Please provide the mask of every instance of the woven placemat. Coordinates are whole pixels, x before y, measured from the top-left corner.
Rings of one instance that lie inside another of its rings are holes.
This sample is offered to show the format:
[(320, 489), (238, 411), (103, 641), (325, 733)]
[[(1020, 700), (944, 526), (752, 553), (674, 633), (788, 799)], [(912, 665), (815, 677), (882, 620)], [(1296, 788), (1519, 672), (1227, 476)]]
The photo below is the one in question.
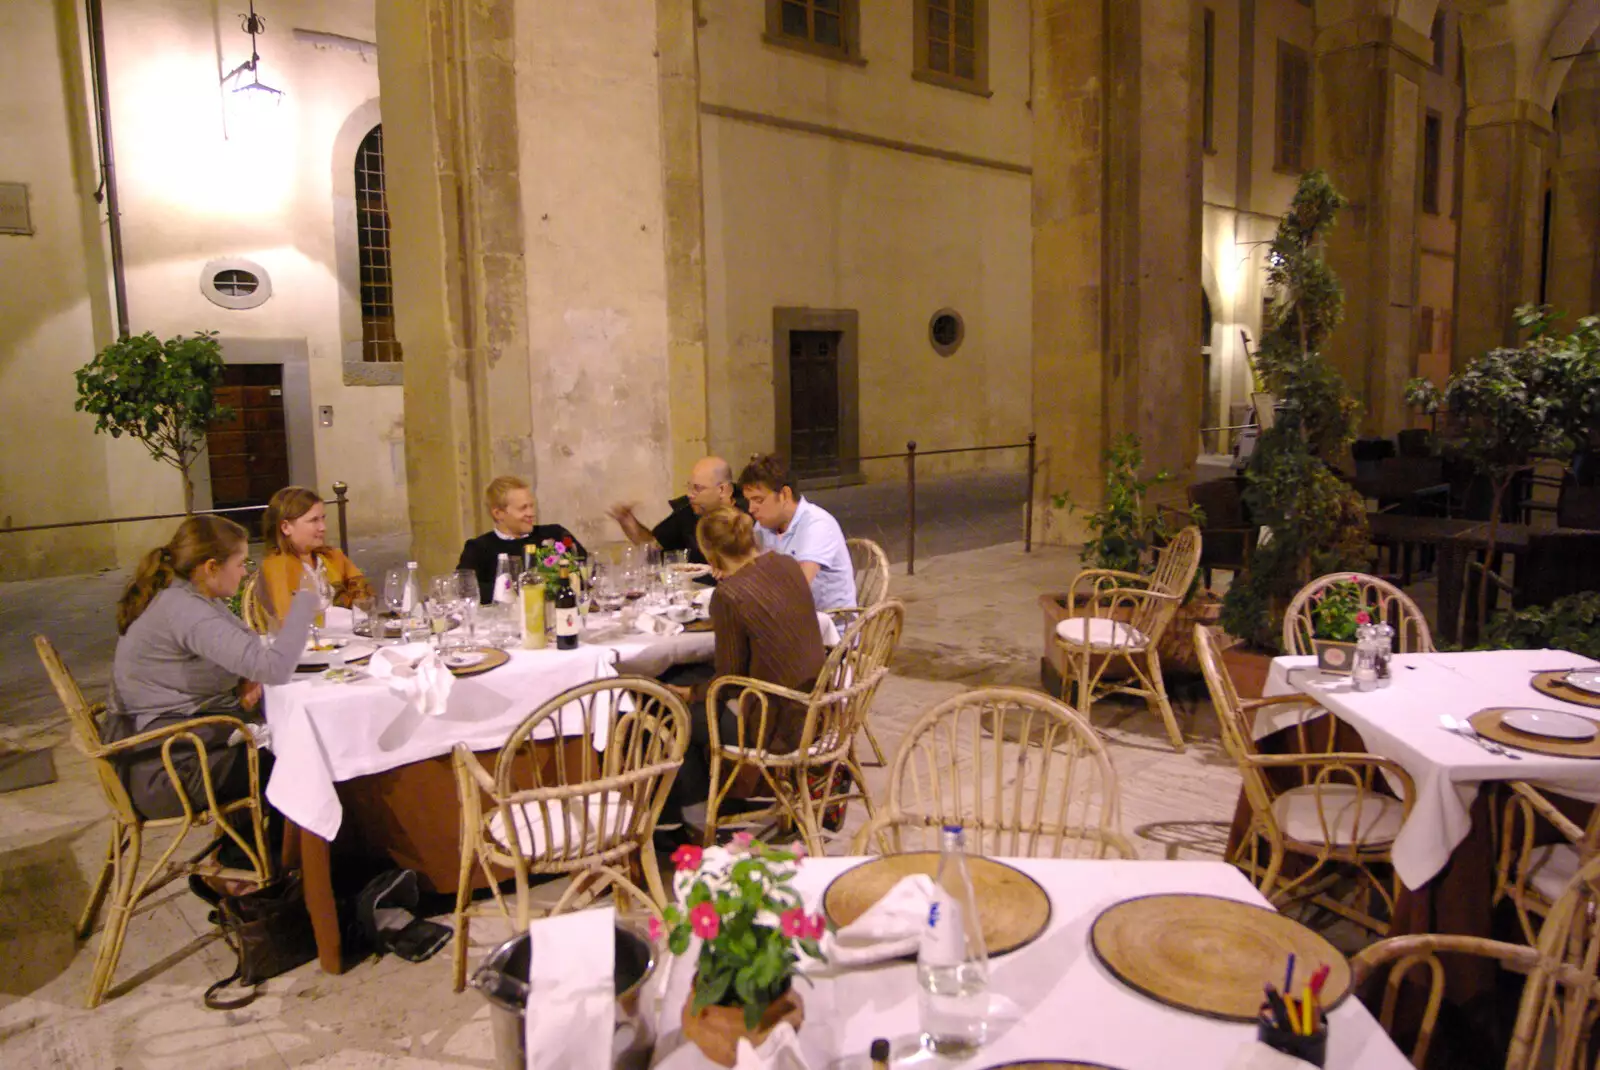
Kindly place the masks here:
[(1254, 1023), (1262, 1003), (1264, 983), (1281, 985), (1288, 956), (1294, 954), (1296, 963), (1292, 987), (1297, 993), (1320, 965), (1331, 967), (1321, 994), (1322, 1007), (1329, 1011), (1348, 994), (1351, 978), (1348, 961), (1322, 936), (1272, 909), (1218, 897), (1193, 894), (1166, 894), (1141, 897), (1120, 902), (1101, 913), (1091, 928), (1091, 944), (1103, 964), (1123, 983), (1162, 1003), (1211, 1017)]
[(1522, 732), (1502, 723), (1502, 718), (1512, 708), (1486, 708), (1468, 718), (1470, 724), (1484, 738), (1525, 751), (1554, 756), (1589, 759), (1600, 759), (1600, 733), (1586, 741), (1563, 740)]
[[(993, 958), (1029, 944), (1045, 931), (1050, 919), (1051, 904), (1047, 893), (1034, 879), (1011, 866), (979, 855), (966, 858), (974, 887), (986, 950)], [(862, 863), (837, 876), (824, 892), (823, 908), (828, 919), (840, 928), (854, 921), (892, 889), (901, 878), (918, 874), (934, 876), (938, 869), (939, 852), (927, 851), (885, 856)]]
[(491, 647), (476, 647), (474, 648), (458, 648), (459, 652), (477, 651), (486, 654), (485, 660), (474, 665), (458, 668), (449, 668), (453, 675), (457, 677), (474, 676), (491, 671), (509, 662), (510, 656), (506, 651)]
[(684, 624), (684, 632), (694, 633), (709, 632), (713, 630), (713, 623), (708, 619), (698, 619)]
[(1539, 673), (1532, 678), (1531, 683), (1534, 689), (1546, 695), (1574, 704), (1592, 708), (1600, 709), (1600, 696), (1573, 687), (1565, 682), (1566, 672), (1555, 672)]

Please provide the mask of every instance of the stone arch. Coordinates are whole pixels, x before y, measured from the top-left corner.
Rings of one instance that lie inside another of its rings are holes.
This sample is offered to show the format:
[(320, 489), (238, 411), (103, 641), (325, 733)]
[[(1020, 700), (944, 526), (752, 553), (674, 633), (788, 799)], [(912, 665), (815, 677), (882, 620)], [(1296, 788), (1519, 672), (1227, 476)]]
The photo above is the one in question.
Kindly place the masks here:
[(332, 217), (334, 230), (335, 274), (338, 286), (341, 364), (346, 385), (395, 385), (401, 383), (402, 365), (363, 362), (360, 292), (360, 260), (357, 233), (354, 163), (359, 148), (365, 138), (382, 120), (378, 98), (372, 98), (354, 109), (344, 121), (335, 137), (329, 162), (332, 176)]

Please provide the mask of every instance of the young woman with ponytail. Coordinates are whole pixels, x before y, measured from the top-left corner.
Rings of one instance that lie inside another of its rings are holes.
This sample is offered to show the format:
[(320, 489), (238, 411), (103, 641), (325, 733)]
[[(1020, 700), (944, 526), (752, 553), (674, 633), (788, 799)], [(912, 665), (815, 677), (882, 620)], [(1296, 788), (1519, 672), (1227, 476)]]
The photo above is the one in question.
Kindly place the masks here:
[(323, 500), (311, 489), (291, 485), (275, 493), (263, 515), (262, 534), (268, 550), (262, 562), (259, 582), (262, 604), (274, 628), (278, 627), (292, 595), (303, 582), (302, 578), (321, 566), (334, 593), (334, 604), (349, 607), (356, 599), (373, 593), (364, 575), (343, 552), (326, 544), (326, 514)]
[[(229, 611), (225, 601), (236, 593), (245, 574), (247, 531), (228, 519), (207, 515), (185, 518), (170, 541), (146, 554), (118, 604), (117, 619), (120, 636), (114, 656), (112, 698), (108, 734), (114, 740), (195, 717), (223, 714), (259, 722), (260, 685), (290, 682), (319, 604), (311, 591), (295, 594), (277, 638), (268, 647)], [(124, 781), (137, 808), (149, 819), (177, 816), (184, 812), (156, 748), (148, 754), (131, 754), (123, 766)], [(227, 745), (229, 732), (212, 727), (199, 733), (206, 745), (213, 784), (219, 801), (242, 798), (249, 790), (247, 765), (241, 748)], [(192, 749), (174, 746), (174, 759), (192, 803), (205, 806), (199, 764)], [(268, 754), (261, 753), (262, 775), (267, 771)]]

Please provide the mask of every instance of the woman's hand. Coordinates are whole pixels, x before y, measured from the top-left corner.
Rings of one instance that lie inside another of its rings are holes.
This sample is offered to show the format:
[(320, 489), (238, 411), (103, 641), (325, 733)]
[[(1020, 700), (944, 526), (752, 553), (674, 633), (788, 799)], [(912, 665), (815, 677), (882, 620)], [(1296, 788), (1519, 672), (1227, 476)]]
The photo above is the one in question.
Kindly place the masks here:
[(263, 691), (262, 685), (256, 681), (242, 680), (236, 689), (236, 693), (242, 708), (248, 712), (254, 712), (259, 706)]

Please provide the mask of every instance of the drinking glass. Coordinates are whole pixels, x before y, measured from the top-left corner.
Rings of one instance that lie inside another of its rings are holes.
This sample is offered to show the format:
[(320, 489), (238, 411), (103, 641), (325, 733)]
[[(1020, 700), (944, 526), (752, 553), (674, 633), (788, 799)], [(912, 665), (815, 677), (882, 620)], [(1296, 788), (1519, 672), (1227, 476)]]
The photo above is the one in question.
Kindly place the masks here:
[(369, 594), (354, 599), (351, 605), (353, 634), (381, 638), (381, 624), (377, 618), (377, 599)]
[(469, 644), (475, 647), (477, 643), (477, 612), (480, 599), (480, 591), (476, 574), (473, 570), (456, 570), (452, 575), (455, 582), (456, 600), (462, 615), (462, 622), (465, 627)]
[(326, 622), (325, 613), (333, 603), (334, 592), (326, 571), (326, 565), (322, 559), (318, 558), (310, 577), (311, 587), (316, 595), (319, 607), (310, 629), (312, 650), (319, 650), (322, 645), (320, 633)]

